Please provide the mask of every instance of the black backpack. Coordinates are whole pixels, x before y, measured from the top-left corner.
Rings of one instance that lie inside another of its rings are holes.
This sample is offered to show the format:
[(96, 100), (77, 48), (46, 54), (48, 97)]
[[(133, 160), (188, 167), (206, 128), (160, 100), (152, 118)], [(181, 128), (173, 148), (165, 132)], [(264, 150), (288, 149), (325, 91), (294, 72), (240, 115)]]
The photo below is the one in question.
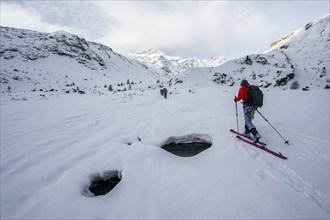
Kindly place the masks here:
[(258, 107), (262, 107), (263, 103), (263, 94), (259, 87), (257, 86), (251, 85), (247, 87), (247, 99), (245, 103), (245, 105), (250, 106)]

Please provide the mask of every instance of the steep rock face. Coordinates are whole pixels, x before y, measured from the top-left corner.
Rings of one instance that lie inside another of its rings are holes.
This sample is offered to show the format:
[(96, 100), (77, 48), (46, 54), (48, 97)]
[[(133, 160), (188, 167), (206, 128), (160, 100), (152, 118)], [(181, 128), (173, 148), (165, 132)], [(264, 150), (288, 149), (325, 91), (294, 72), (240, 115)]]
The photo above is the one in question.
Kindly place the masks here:
[(23, 60), (35, 60), (49, 57), (52, 53), (53, 55), (66, 56), (75, 59), (78, 63), (83, 64), (87, 67), (94, 70), (97, 69), (107, 69), (103, 58), (99, 54), (100, 52), (110, 59), (113, 52), (112, 49), (95, 43), (88, 42), (84, 39), (72, 34), (67, 33), (63, 31), (59, 31), (54, 33), (42, 33), (31, 31), (5, 27), (1, 27), (1, 38), (2, 36), (1, 44), (0, 57), (7, 59), (11, 59), (17, 57), (21, 58)]
[(293, 36), (297, 34), (297, 30), (296, 32), (292, 32), (285, 36), (279, 40), (275, 41), (270, 44), (270, 48), (269, 48), (270, 50), (275, 48), (279, 46), (280, 45), (281, 45), (285, 42), (286, 42), (292, 38)]

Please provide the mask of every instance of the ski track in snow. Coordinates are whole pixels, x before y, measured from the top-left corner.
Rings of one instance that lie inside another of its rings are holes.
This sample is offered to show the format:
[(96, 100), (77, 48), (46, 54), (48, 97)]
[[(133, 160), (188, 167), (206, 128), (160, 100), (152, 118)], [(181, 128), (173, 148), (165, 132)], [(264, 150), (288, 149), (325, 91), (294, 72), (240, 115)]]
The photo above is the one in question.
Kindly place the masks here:
[[(329, 156), (328, 158), (329, 152), (329, 148), (327, 147), (329, 143), (322, 139), (307, 135), (301, 132), (299, 132), (295, 130), (290, 129), (289, 131), (296, 137), (297, 137), (295, 141), (298, 140), (302, 144), (306, 146), (306, 147), (302, 149), (304, 150), (305, 154), (308, 159), (312, 160), (317, 159), (312, 155), (318, 155), (317, 160), (322, 160), (329, 163)], [(313, 147), (309, 147), (307, 146), (313, 145)]]
[[(280, 162), (281, 159), (275, 159), (274, 157), (262, 152), (255, 148), (249, 146), (248, 144), (242, 143), (247, 154), (253, 160), (262, 159), (266, 162), (269, 167), (283, 177), (283, 181), (294, 190), (298, 193), (303, 195), (308, 198), (316, 204), (325, 211), (330, 214), (330, 199), (325, 192), (322, 192), (317, 185), (312, 184), (307, 181), (303, 180), (298, 174), (284, 164), (286, 162)], [(265, 180), (272, 176), (268, 171), (260, 170), (256, 174), (263, 180)], [(321, 158), (325, 158), (327, 154), (321, 154)], [(315, 143), (315, 138), (308, 138), (313, 140)]]
[(330, 203), (329, 196), (326, 195), (326, 193), (322, 192), (317, 186), (305, 181), (293, 171), (286, 166), (280, 163), (275, 163), (272, 161), (268, 160), (268, 165), (277, 172), (281, 174), (285, 179), (285, 183), (288, 185), (297, 192), (309, 198), (325, 211), (330, 214)]

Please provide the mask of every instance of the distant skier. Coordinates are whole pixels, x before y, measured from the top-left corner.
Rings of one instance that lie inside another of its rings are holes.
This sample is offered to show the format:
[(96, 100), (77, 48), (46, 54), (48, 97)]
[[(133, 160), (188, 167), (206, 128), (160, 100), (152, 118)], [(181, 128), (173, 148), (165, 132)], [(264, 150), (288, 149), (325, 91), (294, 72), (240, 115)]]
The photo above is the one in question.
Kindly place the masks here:
[(242, 98), (243, 102), (243, 108), (245, 123), (245, 132), (242, 134), (248, 137), (252, 137), (250, 133), (252, 133), (254, 142), (257, 143), (261, 137), (261, 136), (258, 132), (255, 126), (253, 125), (252, 120), (254, 117), (254, 113), (257, 108), (258, 107), (252, 106), (248, 106), (246, 105), (247, 97), (247, 91), (249, 86), (250, 86), (247, 80), (242, 80), (240, 86), (241, 86), (239, 90), (238, 95), (234, 100), (236, 102), (240, 101)]
[(168, 92), (166, 88), (163, 88), (163, 94), (165, 99), (167, 99), (167, 94)]

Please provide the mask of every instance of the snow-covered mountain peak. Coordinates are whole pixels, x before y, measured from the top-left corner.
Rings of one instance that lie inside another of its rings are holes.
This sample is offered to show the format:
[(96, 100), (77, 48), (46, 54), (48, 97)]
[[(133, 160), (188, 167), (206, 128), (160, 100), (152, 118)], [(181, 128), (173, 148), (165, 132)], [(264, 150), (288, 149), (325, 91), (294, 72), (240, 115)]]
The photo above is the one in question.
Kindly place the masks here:
[[(304, 27), (290, 33), (279, 40), (275, 41), (270, 44), (270, 50), (279, 49), (277, 48), (286, 49), (289, 47), (295, 45), (290, 45), (291, 43), (289, 42), (300, 40), (304, 39), (305, 42), (302, 42), (301, 46), (305, 46), (307, 45), (302, 45), (307, 43), (307, 41), (313, 41), (315, 40), (319, 42), (322, 41), (324, 44), (324, 41), (328, 42), (329, 40), (329, 22), (330, 24), (329, 18), (330, 20), (329, 14), (321, 18), (315, 20), (315, 21), (307, 23)], [(297, 43), (292, 43), (295, 44)]]
[(291, 63), (294, 64), (296, 80), (297, 80), (309, 87), (313, 87), (330, 88), (329, 66), (330, 60), (330, 17), (329, 14), (312, 22), (308, 23), (302, 28), (297, 31), (293, 32), (292, 36), (282, 41), (266, 53), (269, 54), (275, 54), (279, 52), (285, 53)]
[(138, 53), (137, 54), (137, 55), (148, 56), (166, 56), (165, 53), (162, 52), (162, 51), (155, 49), (152, 49)]
[(59, 35), (59, 36), (61, 35), (64, 36), (62, 35), (70, 37), (71, 36), (75, 34), (72, 34), (63, 30), (58, 30), (60, 31), (56, 31), (48, 34), (49, 35)]
[(222, 65), (211, 69), (207, 68), (203, 70), (199, 70), (199, 74), (195, 71), (188, 71), (181, 76), (179, 76), (180, 80), (189, 79), (194, 76), (197, 78), (192, 80), (201, 82), (205, 77), (219, 84), (232, 86), (243, 79), (247, 79), (251, 83), (265, 88), (272, 87), (278, 87), (282, 89), (300, 89), (307, 90), (319, 88), (330, 88), (329, 66), (330, 60), (330, 55), (329, 14), (327, 16), (307, 24), (302, 28), (292, 33), (273, 43), (271, 49), (264, 53), (247, 55), (237, 59), (228, 61)]
[(139, 61), (155, 67), (159, 69), (164, 72), (164, 74), (171, 76), (175, 76), (184, 71), (190, 69), (202, 67), (213, 67), (218, 66), (226, 62), (226, 59), (222, 57), (212, 57), (209, 59), (201, 59), (197, 57), (187, 58), (182, 58), (178, 56), (170, 56), (159, 50), (153, 49), (134, 54), (130, 54), (129, 56), (134, 59), (139, 60)]

